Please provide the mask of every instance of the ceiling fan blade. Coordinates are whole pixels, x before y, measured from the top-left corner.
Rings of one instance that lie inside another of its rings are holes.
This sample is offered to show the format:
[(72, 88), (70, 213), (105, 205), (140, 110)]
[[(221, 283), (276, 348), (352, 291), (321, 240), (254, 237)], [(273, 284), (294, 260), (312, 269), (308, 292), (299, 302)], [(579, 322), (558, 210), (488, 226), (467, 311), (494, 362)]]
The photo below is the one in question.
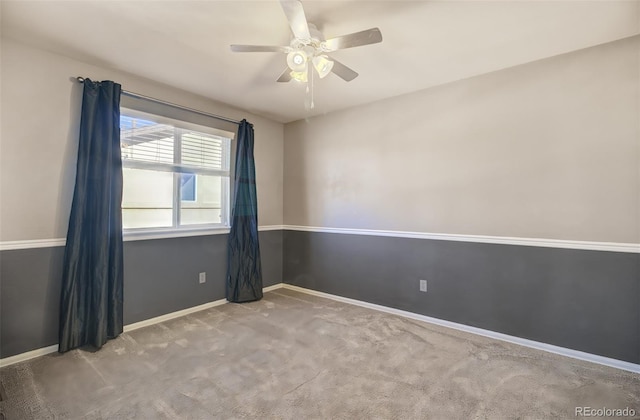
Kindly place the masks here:
[(277, 82), (289, 82), (292, 78), (290, 72), (291, 74), (291, 69), (287, 67), (280, 76), (277, 80)]
[(281, 52), (286, 53), (290, 51), (291, 47), (279, 46), (269, 46), (247, 45), (231, 45), (230, 47), (232, 52)]
[(281, 0), (280, 3), (289, 23), (295, 38), (306, 40), (310, 39), (311, 37), (309, 30), (307, 21), (301, 1)]
[(338, 76), (344, 80), (348, 82), (358, 77), (358, 73), (334, 59), (331, 58), (334, 64), (331, 71)]
[(382, 36), (380, 30), (377, 28), (372, 28), (370, 29), (350, 34), (331, 38), (322, 43), (326, 51), (332, 51), (349, 48), (378, 43), (382, 41)]

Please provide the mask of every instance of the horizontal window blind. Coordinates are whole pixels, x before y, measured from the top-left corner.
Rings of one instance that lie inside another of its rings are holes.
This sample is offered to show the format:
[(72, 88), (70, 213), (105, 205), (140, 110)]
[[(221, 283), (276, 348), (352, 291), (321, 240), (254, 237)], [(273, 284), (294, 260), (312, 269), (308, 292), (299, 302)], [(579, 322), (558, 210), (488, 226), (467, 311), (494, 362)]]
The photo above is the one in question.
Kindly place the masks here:
[(225, 153), (228, 148), (229, 139), (205, 133), (158, 123), (140, 118), (125, 115), (121, 115), (121, 144), (123, 164), (127, 166), (136, 166), (136, 162), (171, 165), (174, 169), (183, 170), (187, 172), (200, 169), (219, 171), (228, 171)]
[(183, 132), (181, 138), (182, 142), (181, 147), (181, 164), (190, 166), (223, 170), (223, 150), (222, 139), (209, 135), (201, 133), (189, 132)]
[(174, 163), (174, 127), (123, 115), (121, 117), (121, 140), (122, 160), (129, 160), (162, 163)]

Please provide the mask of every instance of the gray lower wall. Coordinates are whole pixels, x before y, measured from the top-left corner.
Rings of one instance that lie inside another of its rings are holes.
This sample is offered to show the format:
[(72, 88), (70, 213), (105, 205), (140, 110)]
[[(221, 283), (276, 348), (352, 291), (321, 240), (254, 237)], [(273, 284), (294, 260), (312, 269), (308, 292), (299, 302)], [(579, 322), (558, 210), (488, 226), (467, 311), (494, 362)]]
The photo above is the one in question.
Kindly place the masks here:
[[(635, 254), (385, 237), (288, 231), (260, 231), (264, 286), (285, 282), (303, 287), (383, 305), (494, 331), (640, 364), (640, 255)], [(125, 242), (125, 325), (223, 298), (227, 235), (206, 236)], [(58, 308), (63, 247), (0, 251), (0, 358), (57, 344)], [(427, 294), (418, 292), (419, 279), (428, 279)], [(200, 286), (197, 274), (202, 271), (207, 272), (207, 282)]]
[[(228, 235), (212, 235), (191, 237), (124, 242), (124, 319), (125, 325), (217, 300), (225, 297), (226, 244)], [(59, 304), (64, 247), (52, 247), (4, 251), (0, 252), (0, 358), (4, 358), (57, 343)], [(264, 287), (282, 282), (282, 261), (283, 231), (260, 231), (260, 240)], [(207, 282), (199, 285), (198, 274), (203, 271), (207, 273)]]
[[(640, 364), (640, 260), (639, 254), (490, 244), (342, 234), (284, 231), (284, 282), (290, 284), (533, 340)], [(428, 279), (428, 293), (419, 292), (419, 279)]]
[(59, 304), (63, 253), (64, 247), (29, 249), (4, 251), (0, 252), (0, 357), (6, 357), (57, 343)]

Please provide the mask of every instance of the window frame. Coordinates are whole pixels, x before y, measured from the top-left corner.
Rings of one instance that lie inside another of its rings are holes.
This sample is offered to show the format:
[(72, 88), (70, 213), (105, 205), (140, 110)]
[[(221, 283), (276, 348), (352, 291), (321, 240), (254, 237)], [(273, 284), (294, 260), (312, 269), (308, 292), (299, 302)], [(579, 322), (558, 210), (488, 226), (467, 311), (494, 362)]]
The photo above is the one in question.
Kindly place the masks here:
[[(159, 163), (122, 159), (122, 168), (129, 168), (173, 173), (172, 208), (172, 226), (162, 227), (123, 228), (123, 237), (134, 239), (152, 239), (156, 238), (194, 236), (228, 232), (230, 227), (232, 182), (233, 162), (233, 146), (235, 139), (235, 133), (213, 126), (199, 124), (146, 111), (136, 109), (132, 107), (120, 105), (120, 116), (144, 119), (159, 124), (171, 125), (174, 129), (174, 144), (173, 151), (174, 163)], [(217, 223), (187, 224), (180, 225), (181, 199), (181, 178), (184, 173), (196, 175), (194, 181), (197, 185), (197, 175), (217, 176), (222, 177), (221, 208), (221, 221)], [(222, 151), (222, 170), (183, 165), (180, 161), (182, 133), (191, 131), (216, 136), (223, 139)]]

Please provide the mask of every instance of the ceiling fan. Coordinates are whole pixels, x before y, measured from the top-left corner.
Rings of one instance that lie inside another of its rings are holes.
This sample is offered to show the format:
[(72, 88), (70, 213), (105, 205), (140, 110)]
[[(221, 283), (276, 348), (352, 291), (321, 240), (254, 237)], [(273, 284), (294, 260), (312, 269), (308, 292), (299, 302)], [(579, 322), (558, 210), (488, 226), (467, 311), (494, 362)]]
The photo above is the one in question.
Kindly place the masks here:
[(382, 41), (382, 36), (378, 27), (346, 35), (325, 39), (322, 33), (312, 24), (307, 21), (301, 1), (281, 0), (280, 3), (289, 23), (293, 34), (293, 38), (288, 46), (231, 45), (231, 52), (281, 52), (287, 54), (287, 66), (276, 82), (289, 82), (291, 79), (306, 83), (314, 68), (321, 79), (325, 77), (332, 72), (347, 82), (356, 78), (358, 73), (334, 59), (327, 56), (327, 53), (343, 49), (378, 43)]

